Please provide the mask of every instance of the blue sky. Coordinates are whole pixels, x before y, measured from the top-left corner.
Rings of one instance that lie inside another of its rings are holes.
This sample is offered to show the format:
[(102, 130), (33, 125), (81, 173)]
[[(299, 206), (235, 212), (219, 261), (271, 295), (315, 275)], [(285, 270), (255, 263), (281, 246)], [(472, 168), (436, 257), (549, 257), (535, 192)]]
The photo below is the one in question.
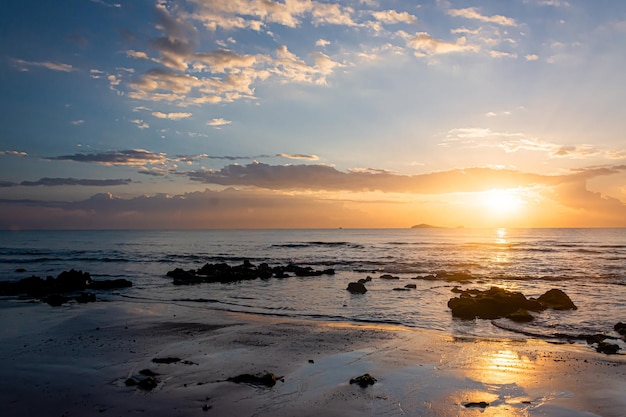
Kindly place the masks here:
[(46, 2), (26, 1), (3, 3), (0, 19), (0, 228), (259, 227), (404, 227), (416, 223), (486, 226), (626, 226), (626, 141), (624, 136), (626, 83), (626, 3), (615, 1), (518, 0), (514, 1), (271, 1), (251, 0), (123, 1), (95, 0)]

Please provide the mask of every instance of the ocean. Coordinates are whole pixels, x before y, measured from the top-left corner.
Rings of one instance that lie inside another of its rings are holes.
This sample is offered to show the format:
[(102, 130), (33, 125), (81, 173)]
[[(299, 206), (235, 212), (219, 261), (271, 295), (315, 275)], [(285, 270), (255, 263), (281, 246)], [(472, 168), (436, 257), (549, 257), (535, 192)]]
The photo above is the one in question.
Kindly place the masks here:
[[(162, 302), (186, 305), (209, 314), (214, 309), (311, 320), (390, 324), (441, 331), (456, 337), (473, 336), (492, 338), (554, 338), (554, 334), (569, 335), (611, 333), (614, 323), (626, 320), (626, 229), (459, 229), (197, 230), (191, 231), (0, 231), (0, 280), (17, 280), (33, 275), (42, 277), (53, 276), (72, 268), (90, 273), (94, 280), (124, 278), (133, 282), (132, 288), (108, 292), (98, 292), (98, 299), (143, 304)], [(485, 290), (494, 285), (536, 298), (553, 287), (563, 290), (577, 306), (577, 310), (560, 311), (548, 310), (536, 314), (532, 322), (520, 324), (507, 319), (487, 320), (463, 320), (452, 317), (446, 301), (457, 295), (451, 291), (455, 288)], [(177, 286), (165, 273), (176, 268), (197, 269), (207, 263), (241, 264), (245, 259), (254, 264), (266, 263), (272, 266), (294, 264), (319, 270), (333, 268), (336, 275), (260, 279), (227, 284), (213, 283)], [(365, 295), (346, 292), (347, 283), (371, 276)], [(462, 272), (469, 280), (461, 283), (433, 277)], [(393, 290), (414, 283), (416, 288), (406, 291)], [(400, 279), (386, 280), (379, 277), (389, 273)], [(6, 302), (26, 302), (14, 297), (4, 297)], [(82, 308), (78, 304), (59, 308)]]

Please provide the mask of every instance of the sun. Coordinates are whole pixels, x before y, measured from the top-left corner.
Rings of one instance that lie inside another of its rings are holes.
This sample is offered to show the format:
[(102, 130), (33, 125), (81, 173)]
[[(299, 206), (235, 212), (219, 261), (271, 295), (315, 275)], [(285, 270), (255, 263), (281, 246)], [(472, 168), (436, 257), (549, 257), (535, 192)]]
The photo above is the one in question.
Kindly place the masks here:
[(494, 189), (483, 193), (484, 198), (483, 203), (485, 207), (491, 214), (499, 216), (509, 216), (519, 212), (524, 202), (520, 197), (517, 190), (506, 190)]

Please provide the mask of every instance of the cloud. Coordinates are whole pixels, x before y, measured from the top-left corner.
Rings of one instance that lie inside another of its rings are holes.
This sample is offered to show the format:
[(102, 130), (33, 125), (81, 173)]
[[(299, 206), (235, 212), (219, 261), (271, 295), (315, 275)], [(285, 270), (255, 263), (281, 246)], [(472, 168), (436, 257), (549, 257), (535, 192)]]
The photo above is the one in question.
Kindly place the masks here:
[(130, 120), (130, 122), (136, 125), (137, 125), (138, 128), (142, 130), (150, 127), (149, 124), (140, 119), (133, 119), (135, 120)]
[(108, 3), (102, 0), (89, 0), (93, 3), (99, 4), (105, 6), (105, 7), (116, 8), (120, 8), (122, 7), (121, 4), (117, 3)]
[(327, 40), (323, 39), (318, 39), (315, 44), (316, 46), (325, 47), (331, 44), (331, 42)]
[(517, 58), (517, 54), (516, 53), (512, 53), (501, 51), (497, 51), (493, 50), (489, 52), (489, 55), (493, 58)]
[(175, 120), (179, 120), (191, 117), (193, 115), (192, 113), (176, 112), (172, 113), (152, 112), (152, 115), (157, 118), (164, 119)]
[(487, 16), (483, 15), (478, 12), (476, 8), (470, 7), (471, 8), (457, 9), (453, 9), (447, 10), (447, 14), (454, 17), (462, 17), (468, 19), (478, 20), (482, 22), (491, 23), (503, 26), (518, 26), (514, 19), (499, 15)]
[(227, 125), (232, 123), (231, 121), (223, 119), (224, 118), (216, 118), (207, 122), (207, 125), (214, 126), (222, 126)]
[(407, 12), (398, 12), (394, 10), (387, 10), (385, 11), (375, 11), (371, 13), (374, 18), (384, 23), (389, 24), (405, 23), (408, 24), (417, 23), (417, 18), (413, 15), (412, 15)]
[(97, 194), (88, 199), (75, 202), (0, 199), (0, 229), (22, 228), (37, 229), (56, 227), (79, 229), (159, 229), (239, 228), (314, 227), (336, 227), (340, 225), (350, 226), (359, 213), (354, 210), (346, 208), (343, 202), (300, 196), (284, 195), (262, 191), (226, 189), (222, 191), (207, 190), (170, 196), (165, 194), (127, 198), (121, 198), (108, 193)]
[(23, 181), (18, 185), (25, 186), (98, 186), (96, 187), (105, 186), (113, 186), (126, 185), (131, 183), (132, 179), (86, 179), (64, 178), (49, 178), (45, 177), (35, 181)]
[(71, 65), (63, 63), (58, 63), (46, 61), (42, 62), (27, 61), (19, 59), (12, 59), (14, 65), (21, 71), (29, 71), (30, 68), (35, 67), (44, 68), (55, 71), (66, 72), (72, 72), (77, 70)]
[(81, 120), (75, 120), (71, 122), (71, 124), (77, 126), (85, 123), (85, 120), (79, 119)]
[(524, 56), (527, 61), (535, 61), (539, 59), (539, 56), (535, 54), (528, 54)]
[(150, 164), (153, 165), (162, 165), (170, 161), (164, 153), (155, 153), (141, 149), (133, 149), (129, 150), (111, 151), (99, 153), (66, 155), (60, 156), (43, 158), (48, 160), (69, 161), (92, 163), (109, 166), (142, 166)]
[(327, 165), (272, 165), (256, 162), (248, 165), (229, 165), (219, 170), (197, 170), (184, 173), (190, 180), (201, 183), (228, 186), (251, 186), (274, 190), (300, 190), (364, 192), (374, 191), (423, 194), (439, 194), (453, 192), (483, 191), (495, 188), (512, 187), (552, 181), (550, 177), (504, 170), (496, 170), (488, 168), (474, 168), (410, 176), (370, 170), (364, 171), (341, 172)]
[(25, 157), (29, 155), (25, 152), (19, 151), (0, 151), (0, 155), (12, 156)]
[(450, 42), (433, 38), (427, 32), (418, 32), (413, 35), (400, 31), (397, 33), (406, 41), (406, 45), (416, 51), (415, 54), (418, 56), (428, 56), (453, 53), (466, 52), (476, 52), (480, 50), (480, 46), (468, 44), (466, 37), (459, 37), (455, 42)]
[(307, 160), (315, 161), (320, 159), (319, 158), (319, 157), (315, 155), (297, 154), (278, 153), (280, 154), (275, 155), (278, 157), (290, 159)]

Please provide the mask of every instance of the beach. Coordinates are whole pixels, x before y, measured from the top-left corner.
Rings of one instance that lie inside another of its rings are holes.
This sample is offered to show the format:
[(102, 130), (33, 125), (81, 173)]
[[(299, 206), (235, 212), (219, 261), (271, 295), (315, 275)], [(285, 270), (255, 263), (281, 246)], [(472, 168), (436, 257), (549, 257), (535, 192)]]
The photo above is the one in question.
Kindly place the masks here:
[[(173, 303), (118, 301), (66, 305), (55, 308), (39, 302), (8, 300), (1, 304), (0, 399), (4, 405), (3, 415), (110, 416), (142, 415), (161, 416), (387, 416), (623, 416), (626, 405), (626, 355), (602, 355), (583, 343), (552, 343), (540, 340), (516, 338), (455, 337), (443, 332), (394, 326), (341, 323), (226, 312)], [(227, 381), (239, 375), (272, 373), (277, 378), (274, 386)], [(128, 378), (142, 379), (146, 369), (153, 372), (157, 385), (147, 390), (127, 383)], [(368, 373), (377, 381), (362, 388), (349, 380)]]

